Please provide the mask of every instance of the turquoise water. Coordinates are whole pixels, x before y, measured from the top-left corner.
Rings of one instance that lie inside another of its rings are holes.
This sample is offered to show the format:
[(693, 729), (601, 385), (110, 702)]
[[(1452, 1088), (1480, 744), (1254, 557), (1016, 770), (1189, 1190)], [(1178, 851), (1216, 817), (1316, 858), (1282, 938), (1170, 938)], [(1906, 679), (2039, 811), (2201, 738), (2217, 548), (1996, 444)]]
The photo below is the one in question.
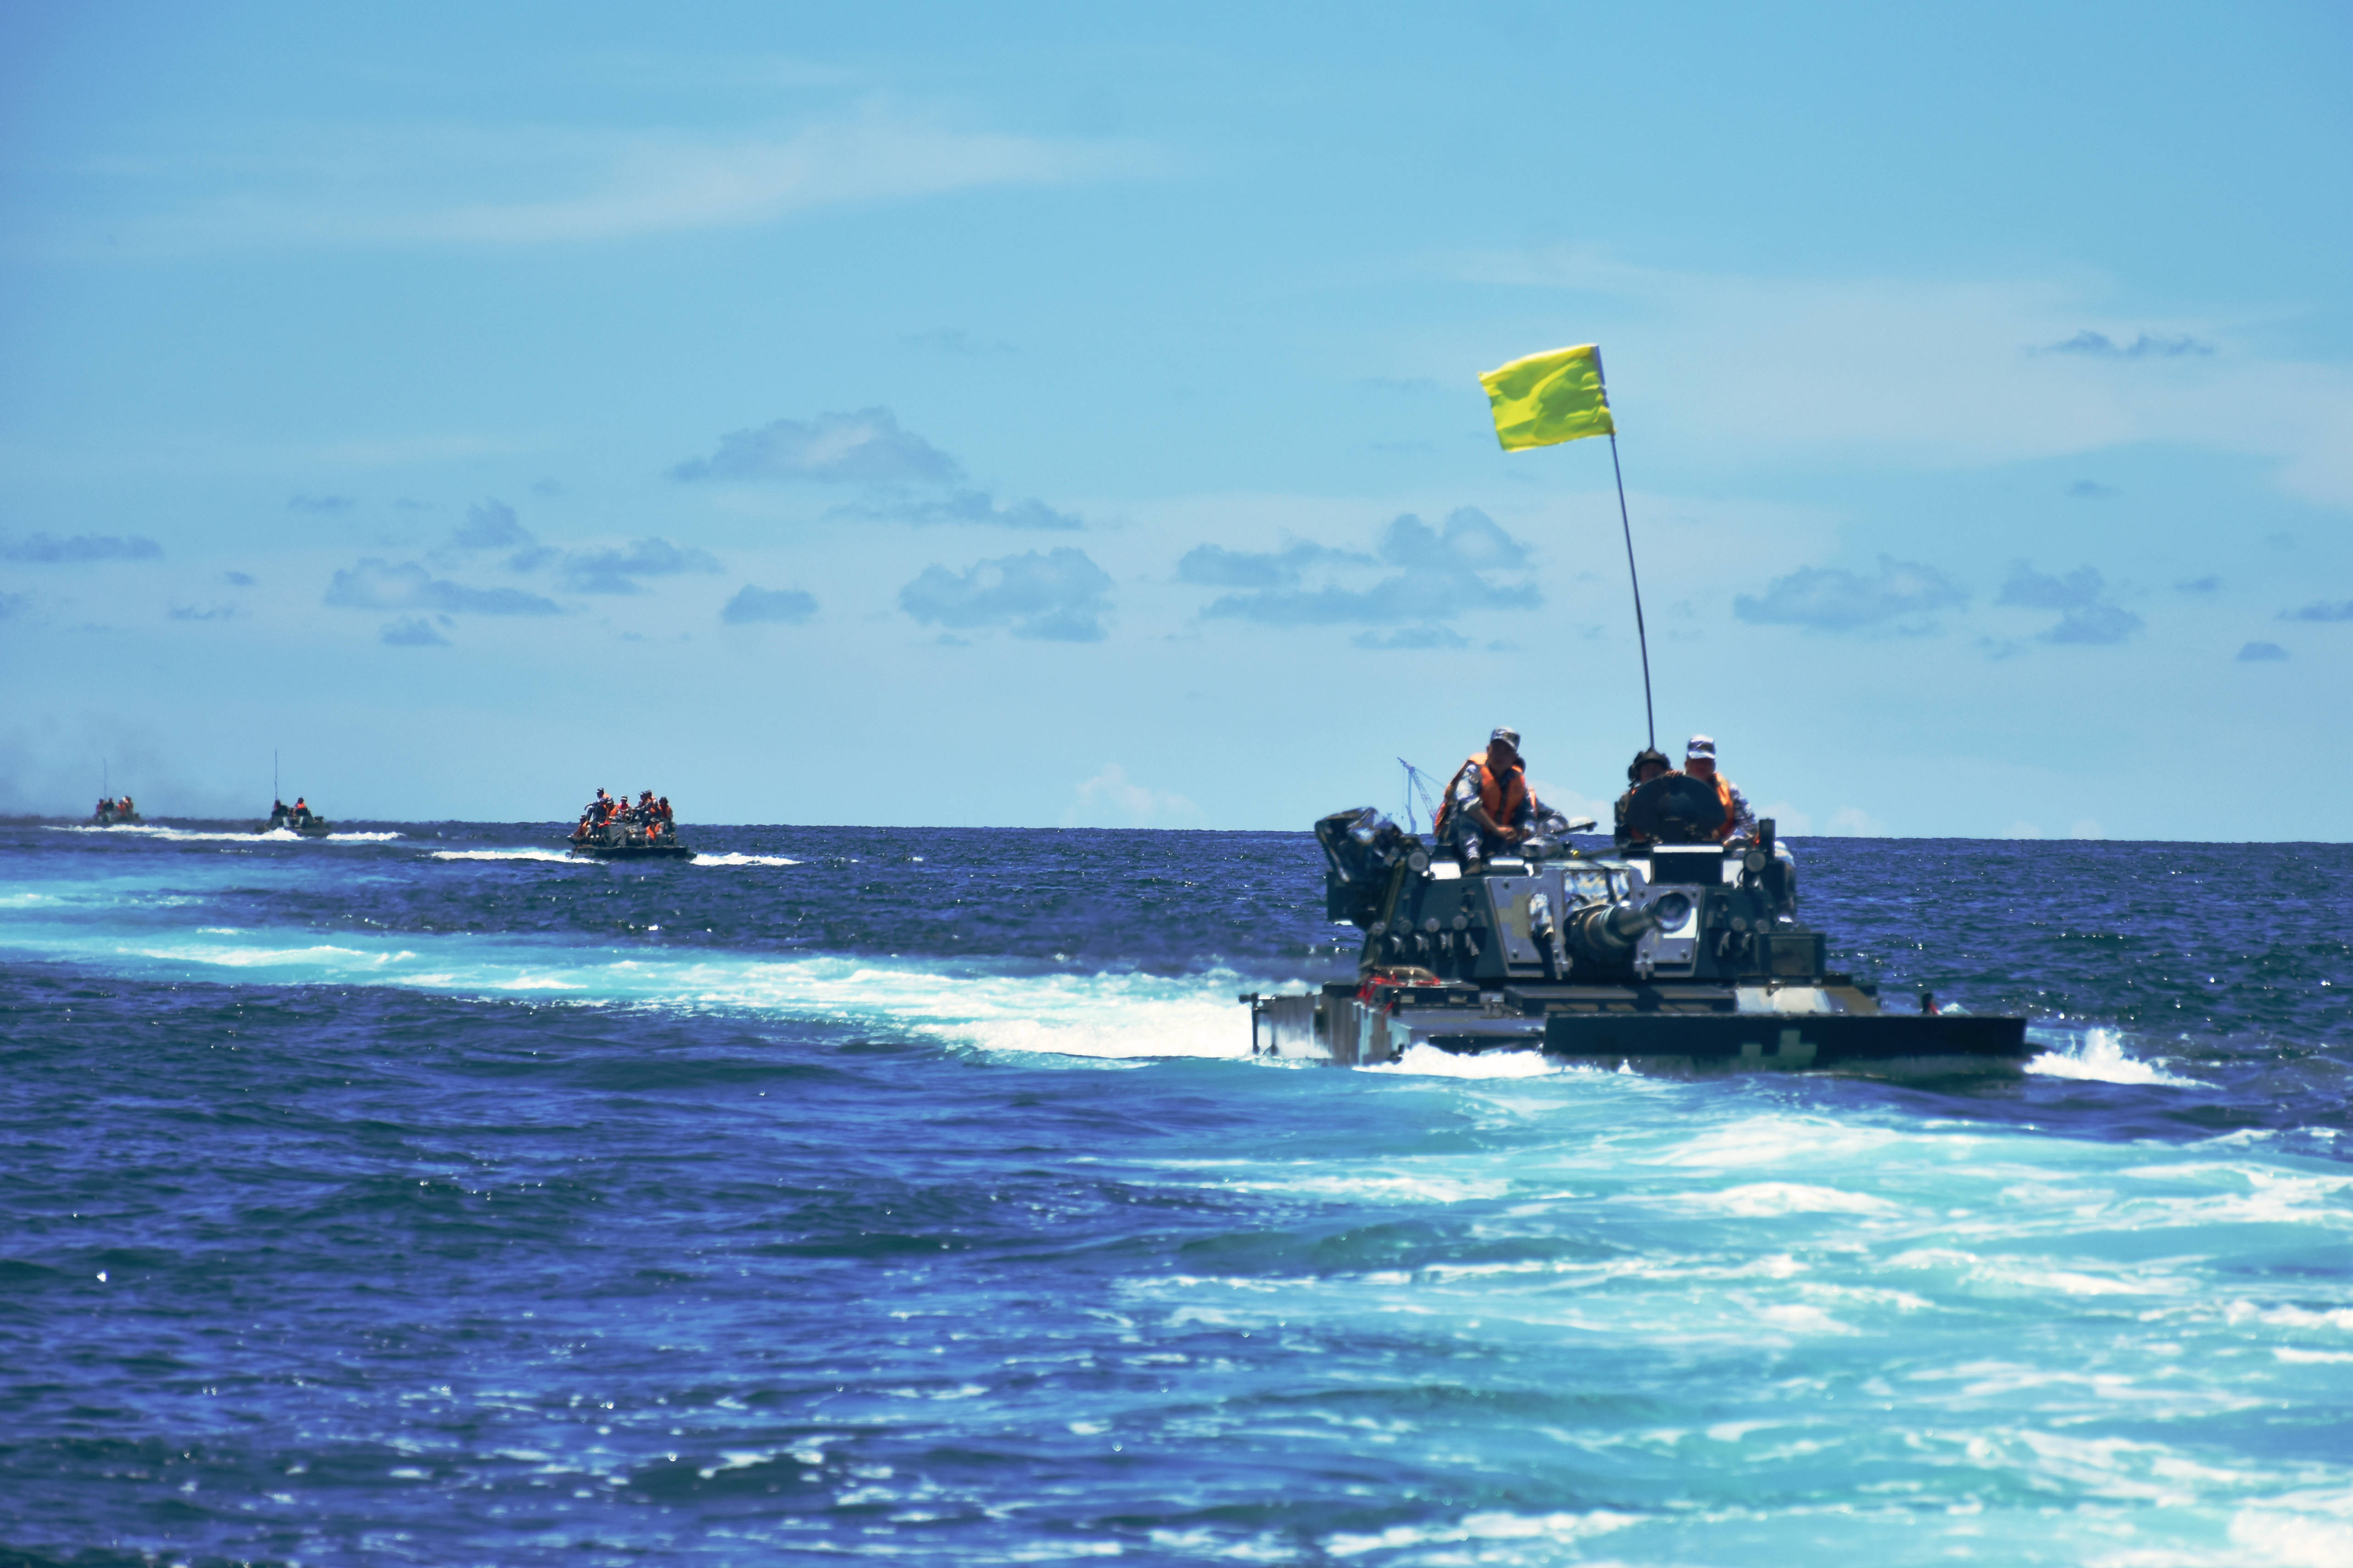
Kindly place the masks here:
[(1807, 910), (1845, 965), (1979, 1011), (2027, 1010), (2041, 1055), (2021, 1077), (1957, 1093), (1803, 1076), (1687, 1081), (1433, 1055), (1364, 1070), (1252, 1059), (1237, 994), (1345, 973), (1354, 946), (1322, 921), (1319, 860), (1306, 836), (750, 828), (693, 832), (702, 862), (640, 869), (563, 862), (546, 826), (369, 825), (373, 837), (274, 844), (224, 831), (0, 829), (0, 1562), (769, 1563), (852, 1556), (933, 1563), (2343, 1563), (2353, 1559), (2353, 1167), (2347, 1158), (2353, 848), (1801, 842)]

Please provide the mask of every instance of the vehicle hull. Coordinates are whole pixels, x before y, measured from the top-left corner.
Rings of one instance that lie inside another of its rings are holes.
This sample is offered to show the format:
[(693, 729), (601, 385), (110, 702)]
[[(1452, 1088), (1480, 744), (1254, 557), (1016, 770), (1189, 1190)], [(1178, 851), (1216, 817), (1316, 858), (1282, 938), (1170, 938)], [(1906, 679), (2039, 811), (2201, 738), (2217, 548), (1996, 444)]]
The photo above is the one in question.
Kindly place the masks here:
[(2016, 1070), (2029, 1054), (2022, 1018), (1971, 1016), (1741, 1014), (1646, 1018), (1556, 1014), (1543, 1020), (1541, 1046), (1547, 1056), (1604, 1067), (1632, 1060), (1651, 1070), (1683, 1071), (1812, 1069), (1905, 1076)]
[(675, 844), (642, 845), (575, 844), (570, 847), (569, 852), (572, 857), (605, 860), (680, 860), (691, 858), (695, 851), (686, 846)]
[(1462, 1056), (1507, 1051), (1539, 1052), (1558, 1063), (1675, 1075), (1800, 1070), (1908, 1079), (2016, 1073), (2031, 1054), (2020, 1016), (1881, 1013), (1874, 998), (1853, 987), (1797, 988), (1672, 985), (1533, 987), (1482, 995), (1445, 987), (1365, 988), (1337, 983), (1314, 994), (1250, 997), (1254, 1053), (1371, 1066), (1399, 1059), (1419, 1047)]

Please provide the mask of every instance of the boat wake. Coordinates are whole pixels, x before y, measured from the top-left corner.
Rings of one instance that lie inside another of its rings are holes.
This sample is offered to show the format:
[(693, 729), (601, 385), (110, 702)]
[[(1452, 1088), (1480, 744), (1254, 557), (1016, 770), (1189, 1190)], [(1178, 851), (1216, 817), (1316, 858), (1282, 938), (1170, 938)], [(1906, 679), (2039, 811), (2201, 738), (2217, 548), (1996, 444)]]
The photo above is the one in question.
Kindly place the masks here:
[(780, 856), (764, 856), (731, 852), (716, 854), (696, 854), (691, 863), (697, 866), (714, 867), (765, 866), (773, 867), (786, 867), (803, 864), (800, 860)]
[(539, 848), (512, 848), (507, 849), (458, 850), (438, 850), (431, 852), (431, 858), (447, 861), (531, 861), (576, 865), (589, 863), (565, 853)]
[(331, 832), (323, 836), (308, 837), (282, 828), (261, 831), (183, 829), (163, 826), (121, 824), (103, 826), (87, 824), (48, 826), (50, 831), (75, 833), (135, 836), (161, 841), (182, 842), (300, 843), (376, 843), (392, 841), (405, 837), (397, 831)]
[(1410, 1077), (1436, 1077), (1477, 1079), (1525, 1079), (1597, 1070), (1548, 1060), (1538, 1048), (1486, 1051), (1475, 1054), (1457, 1054), (1426, 1044), (1414, 1044), (1393, 1061), (1360, 1065), (1356, 1071)]
[[(382, 985), (482, 1000), (530, 1000), (592, 1006), (645, 1006), (694, 1013), (733, 1012), (887, 1033), (987, 1052), (1113, 1059), (1185, 1057), (1248, 1058), (1250, 1030), (1234, 995), (1252, 982), (1227, 970), (1172, 977), (1132, 973), (1039, 973), (1028, 966), (947, 963), (831, 955), (792, 957), (648, 948), (583, 947), (521, 939), (409, 933), (387, 938), (210, 927), (158, 940), (44, 924), (0, 933), (0, 945), (17, 953), (137, 977), (269, 985)], [(536, 851), (436, 851), (442, 856), (549, 858), (586, 864)]]
[(2191, 1088), (2212, 1087), (2200, 1080), (2169, 1073), (2160, 1064), (2144, 1061), (2126, 1054), (2116, 1031), (2094, 1026), (2075, 1045), (2044, 1051), (2024, 1064), (2024, 1072), (2047, 1077), (2119, 1084)]

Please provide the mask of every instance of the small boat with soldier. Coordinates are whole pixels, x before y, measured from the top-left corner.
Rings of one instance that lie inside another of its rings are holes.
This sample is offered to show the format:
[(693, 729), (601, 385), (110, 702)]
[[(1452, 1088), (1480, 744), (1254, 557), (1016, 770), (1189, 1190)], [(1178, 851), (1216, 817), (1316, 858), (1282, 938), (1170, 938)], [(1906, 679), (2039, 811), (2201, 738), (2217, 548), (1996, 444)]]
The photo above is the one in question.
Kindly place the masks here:
[(257, 824), (253, 829), (257, 835), (284, 831), (309, 838), (328, 837), (332, 830), (331, 824), (309, 808), (306, 798), (300, 797), (290, 807), (281, 800), (274, 801), (272, 813), (267, 822)]
[(606, 860), (680, 860), (691, 858), (695, 851), (679, 841), (673, 814), (667, 797), (656, 797), (651, 790), (643, 791), (634, 805), (625, 795), (617, 799), (599, 788), (594, 800), (584, 809), (568, 841), (571, 857)]
[(144, 819), (137, 813), (132, 797), (127, 795), (119, 798), (100, 798), (90, 819), (90, 826), (107, 826), (142, 825)]

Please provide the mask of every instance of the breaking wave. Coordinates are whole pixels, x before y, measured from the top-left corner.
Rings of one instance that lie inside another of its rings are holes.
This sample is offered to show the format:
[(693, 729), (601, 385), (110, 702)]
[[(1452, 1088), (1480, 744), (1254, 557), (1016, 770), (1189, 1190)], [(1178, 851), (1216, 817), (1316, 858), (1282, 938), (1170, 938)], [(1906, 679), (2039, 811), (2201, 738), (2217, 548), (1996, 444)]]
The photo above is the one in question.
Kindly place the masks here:
[(1393, 1061), (1364, 1065), (1357, 1070), (1406, 1076), (1482, 1079), (1536, 1078), (1595, 1070), (1585, 1067), (1575, 1068), (1549, 1061), (1538, 1048), (1493, 1050), (1476, 1054), (1455, 1054), (1425, 1043), (1413, 1045)]
[(2168, 1072), (2159, 1064), (2141, 1060), (2126, 1054), (2116, 1031), (2097, 1026), (2089, 1029), (2077, 1045), (2042, 1052), (2024, 1064), (2024, 1072), (2047, 1077), (2120, 1084), (2207, 1089), (2205, 1082)]

